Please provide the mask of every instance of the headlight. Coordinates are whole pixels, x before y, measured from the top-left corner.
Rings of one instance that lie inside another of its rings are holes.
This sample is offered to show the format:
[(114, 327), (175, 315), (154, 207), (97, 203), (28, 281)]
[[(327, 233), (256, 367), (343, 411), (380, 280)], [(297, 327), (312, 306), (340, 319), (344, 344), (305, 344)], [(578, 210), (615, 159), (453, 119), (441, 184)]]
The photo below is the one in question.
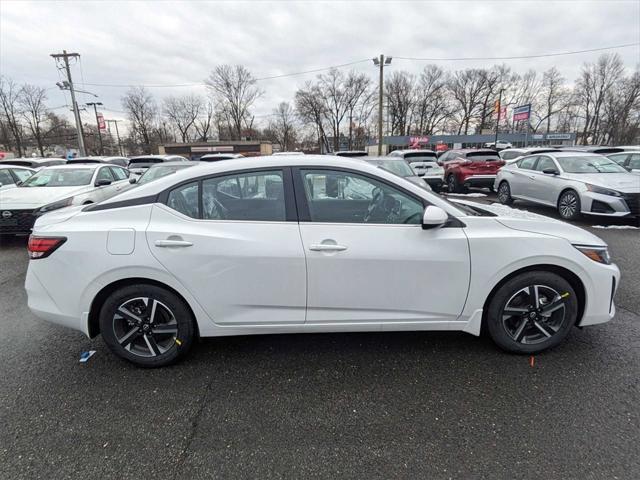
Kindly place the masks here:
[(72, 205), (73, 197), (70, 197), (65, 199), (54, 202), (43, 206), (38, 209), (33, 214), (37, 216), (51, 211), (62, 208)]
[(620, 192), (613, 190), (593, 185), (589, 184), (586, 184), (587, 189), (592, 192), (600, 194), (608, 195), (612, 196), (621, 197), (622, 195)]
[(594, 261), (604, 264), (608, 265), (612, 262), (608, 251), (608, 247), (594, 246), (574, 245), (575, 248)]

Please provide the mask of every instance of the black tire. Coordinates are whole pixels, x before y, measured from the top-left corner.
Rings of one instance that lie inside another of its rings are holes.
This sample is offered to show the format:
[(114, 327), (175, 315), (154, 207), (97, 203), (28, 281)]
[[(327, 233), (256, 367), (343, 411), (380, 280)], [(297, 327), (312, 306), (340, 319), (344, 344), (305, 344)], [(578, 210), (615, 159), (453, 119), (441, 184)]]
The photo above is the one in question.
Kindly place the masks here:
[[(488, 331), (493, 341), (503, 350), (518, 354), (535, 354), (556, 346), (565, 339), (576, 322), (578, 311), (578, 300), (573, 289), (567, 280), (554, 273), (542, 271), (532, 271), (520, 274), (506, 282), (494, 294), (489, 304), (486, 319)], [(534, 286), (539, 298), (539, 305), (558, 308), (551, 313), (532, 311), (528, 302), (533, 300)], [(514, 302), (520, 302), (522, 306), (514, 306)], [(515, 311), (519, 311), (514, 315), (508, 315)], [(527, 310), (521, 314), (519, 310)]]
[(514, 199), (511, 196), (510, 187), (507, 181), (502, 181), (499, 186), (498, 191), (498, 199), (502, 204), (507, 205), (511, 205), (514, 203)]
[(581, 202), (578, 193), (573, 190), (565, 190), (559, 197), (557, 205), (557, 209), (560, 216), (563, 220), (575, 220), (580, 218), (581, 214)]
[[(176, 362), (186, 355), (194, 342), (196, 336), (195, 319), (183, 300), (172, 292), (154, 285), (141, 284), (120, 288), (108, 297), (101, 308), (99, 316), (100, 331), (105, 342), (112, 352), (137, 366), (151, 368), (167, 366)], [(151, 307), (145, 307), (144, 298), (148, 299), (146, 305), (156, 305), (153, 319), (149, 319)], [(124, 307), (127, 315), (120, 314), (119, 307)]]
[(449, 193), (464, 193), (468, 190), (467, 189), (460, 185), (456, 178), (454, 174), (449, 174), (447, 177), (447, 189)]

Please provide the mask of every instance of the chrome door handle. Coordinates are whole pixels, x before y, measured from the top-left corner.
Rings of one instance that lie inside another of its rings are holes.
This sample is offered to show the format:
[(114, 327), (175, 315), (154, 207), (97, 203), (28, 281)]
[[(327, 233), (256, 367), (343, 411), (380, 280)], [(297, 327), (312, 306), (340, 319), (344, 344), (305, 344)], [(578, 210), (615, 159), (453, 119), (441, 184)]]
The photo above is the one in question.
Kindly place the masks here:
[(155, 242), (155, 246), (158, 247), (189, 247), (193, 245), (193, 243), (191, 242), (180, 240), (156, 240)]
[(342, 245), (330, 244), (314, 244), (310, 245), (309, 250), (314, 251), (343, 251), (347, 249), (347, 247)]

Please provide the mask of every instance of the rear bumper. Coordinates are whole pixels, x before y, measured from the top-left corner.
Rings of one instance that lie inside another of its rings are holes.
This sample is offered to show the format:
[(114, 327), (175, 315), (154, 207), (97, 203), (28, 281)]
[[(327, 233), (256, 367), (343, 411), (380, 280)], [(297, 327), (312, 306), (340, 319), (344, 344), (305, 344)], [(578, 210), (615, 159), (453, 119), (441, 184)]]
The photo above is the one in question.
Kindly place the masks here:
[(496, 179), (496, 175), (475, 175), (464, 178), (463, 183), (464, 186), (470, 187), (474, 187), (485, 188), (493, 187)]
[(435, 188), (439, 188), (443, 185), (444, 181), (442, 177), (440, 176), (438, 177), (434, 176), (432, 177), (425, 176), (421, 177), (430, 187)]

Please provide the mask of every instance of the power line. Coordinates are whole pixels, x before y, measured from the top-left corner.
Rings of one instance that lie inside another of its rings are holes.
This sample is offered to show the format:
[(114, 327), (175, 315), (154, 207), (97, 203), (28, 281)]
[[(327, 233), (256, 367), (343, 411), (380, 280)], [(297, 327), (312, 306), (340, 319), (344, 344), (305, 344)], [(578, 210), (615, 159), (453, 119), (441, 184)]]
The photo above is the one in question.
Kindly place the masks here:
[(563, 56), (570, 55), (593, 52), (631, 47), (632, 46), (639, 46), (640, 42), (624, 44), (619, 45), (589, 49), (555, 53), (554, 53), (514, 56), (490, 57), (467, 57), (445, 58), (426, 58), (408, 57), (394, 56), (395, 59), (418, 61), (460, 61), (483, 60), (506, 60), (525, 59), (549, 57)]
[(299, 72), (284, 74), (270, 76), (258, 78), (256, 78), (256, 81), (260, 81), (265, 80), (281, 78), (285, 77), (296, 76), (311, 73), (330, 70), (334, 68), (340, 68), (366, 62), (370, 62), (372, 60), (368, 58), (367, 59), (357, 60), (357, 61), (326, 67), (310, 70)]

